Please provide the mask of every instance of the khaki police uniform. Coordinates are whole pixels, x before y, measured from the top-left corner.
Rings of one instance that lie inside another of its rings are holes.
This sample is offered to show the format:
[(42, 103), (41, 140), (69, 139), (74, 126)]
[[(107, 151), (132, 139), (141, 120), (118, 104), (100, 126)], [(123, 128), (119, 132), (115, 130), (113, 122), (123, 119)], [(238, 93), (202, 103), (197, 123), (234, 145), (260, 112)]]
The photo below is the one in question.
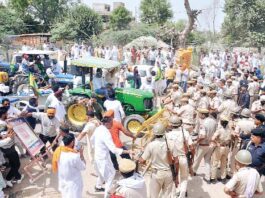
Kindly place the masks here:
[[(263, 192), (263, 190), (262, 185), (260, 180), (260, 176), (257, 171), (252, 168), (248, 167), (242, 167), (237, 171), (231, 179), (225, 186), (229, 191), (232, 191), (236, 193), (238, 198), (247, 198), (244, 194), (248, 185), (249, 180), (252, 180), (254, 183), (254, 189), (258, 192)], [(250, 176), (250, 171), (252, 171), (252, 170), (257, 172), (255, 175), (255, 178), (254, 178), (249, 177), (254, 175), (252, 173)]]
[(234, 108), (238, 106), (235, 101), (231, 99), (226, 99), (228, 100), (223, 101), (220, 106), (219, 105), (218, 111), (220, 114), (220, 116), (231, 117), (231, 113), (232, 113)]
[(194, 160), (193, 169), (194, 173), (196, 173), (199, 167), (202, 158), (204, 158), (205, 165), (206, 167), (206, 171), (205, 178), (209, 180), (210, 180), (210, 162), (213, 149), (213, 148), (214, 147), (210, 146), (210, 142), (214, 133), (216, 129), (216, 120), (215, 120), (212, 118), (208, 117), (200, 121), (199, 122), (198, 133), (199, 137), (201, 136), (205, 136), (205, 139), (204, 139), (198, 143), (198, 145), (195, 156)]
[(258, 101), (254, 101), (251, 106), (251, 110), (252, 114), (253, 112), (257, 112), (254, 114), (258, 113), (262, 113), (261, 114), (265, 115), (265, 104), (263, 107), (260, 100), (256, 100)]
[(231, 141), (231, 131), (228, 125), (225, 129), (221, 126), (219, 126), (219, 127), (215, 133), (214, 134), (212, 140), (216, 143), (216, 147), (212, 155), (212, 164), (211, 175), (211, 179), (217, 179), (217, 171), (219, 163), (221, 165), (220, 168), (221, 179), (225, 179), (226, 177), (227, 172), (226, 170), (227, 162), (229, 151), (229, 145)]
[(238, 137), (240, 134), (241, 133), (247, 134), (251, 133), (251, 130), (255, 128), (255, 125), (254, 120), (253, 120), (249, 118), (241, 118), (236, 124), (235, 130), (233, 134), (235, 137), (235, 141), (234, 143), (235, 145), (232, 150), (231, 155), (231, 165), (230, 163), (231, 173), (234, 174), (235, 172), (235, 161), (234, 157), (239, 150), (240, 148), (240, 138)]
[(193, 106), (189, 104), (184, 104), (186, 105), (181, 106), (176, 112), (181, 119), (184, 124), (183, 126), (185, 129), (190, 127), (190, 125), (186, 125), (185, 123), (189, 123), (193, 122), (195, 113), (195, 110)]
[[(166, 144), (165, 139), (164, 137), (161, 138), (157, 138), (152, 142), (147, 145), (143, 154), (142, 157), (145, 160), (150, 160), (151, 162), (151, 169), (150, 182), (148, 182), (149, 186), (149, 187), (146, 188), (148, 189), (150, 198), (158, 198), (161, 192), (161, 197), (170, 197), (171, 195), (173, 184), (172, 175), (168, 161), (167, 156), (167, 148)], [(173, 149), (169, 146), (172, 153), (173, 153)]]
[[(186, 154), (184, 148), (184, 140), (185, 137), (185, 140), (188, 146), (192, 146), (193, 142), (189, 133), (189, 132), (184, 129), (182, 134), (182, 129), (180, 128), (177, 129), (174, 129), (168, 133), (167, 134), (167, 139), (172, 145), (173, 143), (173, 155), (174, 157), (178, 157), (179, 161), (179, 191), (180, 193), (179, 198), (184, 198), (187, 190), (188, 178), (189, 174), (188, 163), (186, 156)], [(183, 135), (184, 133), (184, 138), (183, 137)]]

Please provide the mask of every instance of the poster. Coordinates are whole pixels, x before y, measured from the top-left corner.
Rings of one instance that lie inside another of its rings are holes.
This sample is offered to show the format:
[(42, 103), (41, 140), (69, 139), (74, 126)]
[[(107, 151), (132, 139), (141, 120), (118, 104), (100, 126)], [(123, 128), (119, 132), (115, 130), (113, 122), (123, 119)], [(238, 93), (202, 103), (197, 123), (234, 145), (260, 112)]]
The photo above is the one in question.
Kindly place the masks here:
[(31, 156), (34, 156), (40, 153), (40, 149), (45, 146), (44, 145), (44, 144), (28, 125), (24, 118), (17, 118), (8, 122), (8, 124), (12, 126), (14, 131), (19, 139), (22, 143)]

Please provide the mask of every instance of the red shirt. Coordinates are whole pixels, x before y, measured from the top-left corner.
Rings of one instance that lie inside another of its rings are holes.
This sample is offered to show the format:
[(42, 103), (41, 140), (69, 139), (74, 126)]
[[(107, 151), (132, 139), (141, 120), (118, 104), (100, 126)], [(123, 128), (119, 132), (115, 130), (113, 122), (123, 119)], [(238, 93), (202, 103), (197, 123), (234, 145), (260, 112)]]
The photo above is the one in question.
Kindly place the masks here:
[(117, 148), (121, 148), (123, 145), (121, 141), (119, 136), (120, 132), (121, 130), (122, 132), (123, 127), (121, 123), (117, 121), (113, 120), (113, 124), (111, 129), (109, 129), (111, 133), (112, 138), (114, 143)]

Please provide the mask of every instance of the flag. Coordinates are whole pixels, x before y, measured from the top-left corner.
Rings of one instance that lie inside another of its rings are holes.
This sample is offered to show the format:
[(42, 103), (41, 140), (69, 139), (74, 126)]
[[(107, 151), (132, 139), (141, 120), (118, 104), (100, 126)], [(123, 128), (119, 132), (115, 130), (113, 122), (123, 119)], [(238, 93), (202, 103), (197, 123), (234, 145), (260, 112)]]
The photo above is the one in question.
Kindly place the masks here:
[(39, 91), (38, 86), (35, 80), (34, 74), (33, 76), (31, 72), (29, 75), (29, 84), (32, 89), (33, 89), (34, 95), (39, 96), (41, 95), (40, 90)]

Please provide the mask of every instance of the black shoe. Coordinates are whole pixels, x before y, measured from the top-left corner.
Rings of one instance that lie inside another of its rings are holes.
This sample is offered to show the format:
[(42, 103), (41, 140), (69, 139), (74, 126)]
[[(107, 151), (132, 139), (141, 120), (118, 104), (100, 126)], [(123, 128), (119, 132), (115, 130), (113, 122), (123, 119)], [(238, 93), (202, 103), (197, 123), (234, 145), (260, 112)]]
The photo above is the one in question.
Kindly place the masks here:
[(207, 184), (211, 184), (210, 180), (208, 180), (204, 178), (203, 179)]
[(227, 175), (226, 178), (227, 179), (231, 179), (231, 176)]
[(188, 197), (188, 193), (186, 191), (185, 196)]
[(217, 180), (216, 179), (212, 179), (210, 180), (211, 184), (216, 184), (217, 182)]
[(226, 184), (226, 178), (224, 179), (223, 180), (222, 178), (221, 183)]
[(195, 172), (194, 171), (193, 176), (197, 176), (197, 173)]
[(221, 182), (223, 180), (221, 178), (217, 178), (217, 181)]
[(104, 192), (106, 190), (103, 188), (99, 188), (95, 187), (95, 192)]

